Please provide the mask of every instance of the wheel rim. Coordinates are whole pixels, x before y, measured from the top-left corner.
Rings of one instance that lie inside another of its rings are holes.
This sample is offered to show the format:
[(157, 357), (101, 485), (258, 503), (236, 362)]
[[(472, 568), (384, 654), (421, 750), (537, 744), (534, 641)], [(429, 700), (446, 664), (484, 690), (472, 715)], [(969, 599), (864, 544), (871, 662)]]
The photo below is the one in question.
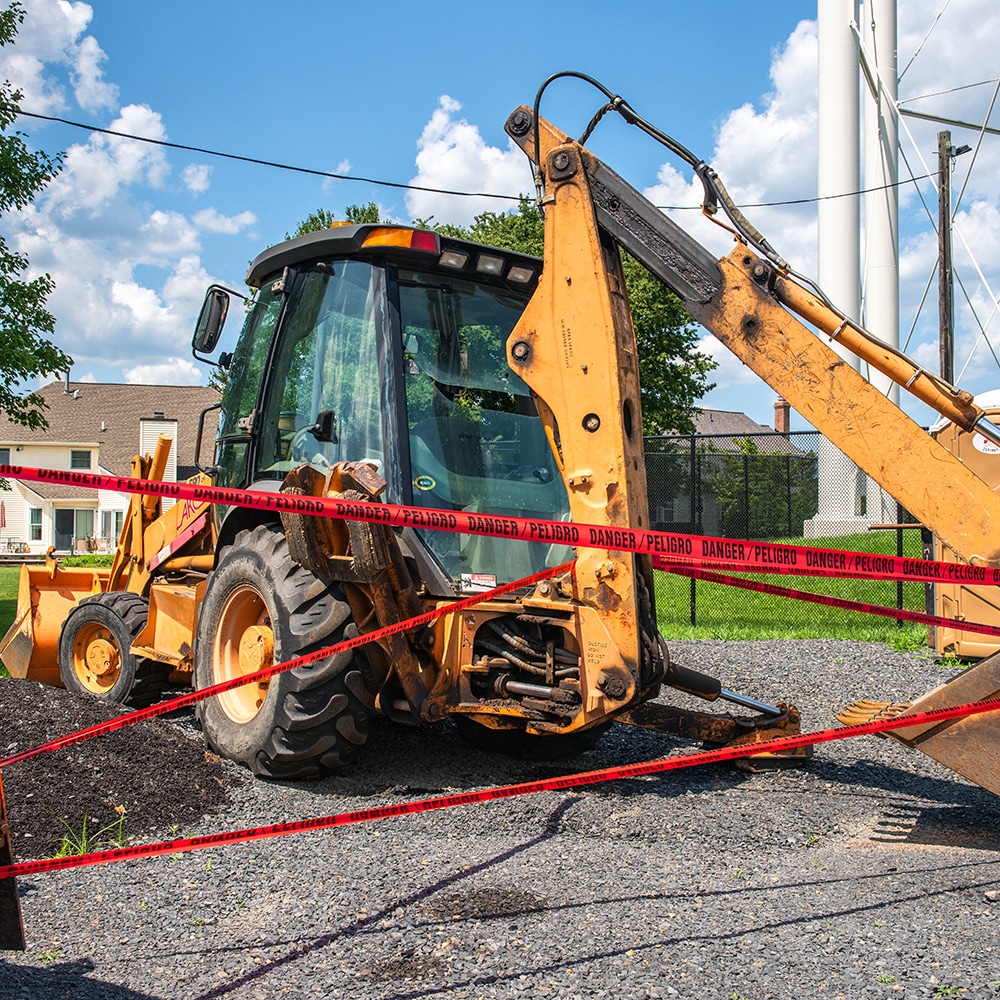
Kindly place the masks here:
[(115, 685), (121, 674), (121, 651), (111, 631), (105, 626), (98, 623), (88, 623), (79, 629), (74, 639), (72, 649), (73, 670), (77, 679), (86, 690), (102, 696)]
[[(244, 585), (235, 589), (226, 599), (222, 609), (214, 641), (213, 670), (215, 684), (242, 677), (274, 664), (274, 635), (267, 607), (261, 594), (252, 586)], [(217, 696), (219, 703), (226, 715), (236, 723), (247, 723), (257, 715), (267, 695), (269, 680), (247, 684)]]

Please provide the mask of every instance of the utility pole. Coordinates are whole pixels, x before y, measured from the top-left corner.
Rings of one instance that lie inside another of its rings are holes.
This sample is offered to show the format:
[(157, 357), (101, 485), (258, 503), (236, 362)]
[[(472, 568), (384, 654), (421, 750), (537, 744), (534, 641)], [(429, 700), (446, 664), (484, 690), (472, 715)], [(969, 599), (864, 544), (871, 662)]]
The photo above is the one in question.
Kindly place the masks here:
[(954, 319), (951, 222), (951, 156), (955, 153), (951, 143), (951, 131), (945, 130), (938, 133), (939, 207), (938, 220), (939, 374), (947, 383), (954, 383), (954, 338), (953, 323)]

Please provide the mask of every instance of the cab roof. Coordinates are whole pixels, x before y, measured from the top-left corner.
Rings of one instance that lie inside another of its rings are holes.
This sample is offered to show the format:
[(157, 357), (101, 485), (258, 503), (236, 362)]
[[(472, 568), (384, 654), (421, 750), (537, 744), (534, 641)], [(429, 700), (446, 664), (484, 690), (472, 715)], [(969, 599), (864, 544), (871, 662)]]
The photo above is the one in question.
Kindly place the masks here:
[(475, 271), (475, 262), (484, 257), (501, 257), (505, 263), (500, 273), (490, 272), (494, 278), (502, 279), (518, 269), (531, 274), (529, 280), (510, 278), (511, 283), (526, 289), (533, 289), (541, 270), (541, 260), (535, 257), (438, 234), (431, 230), (387, 224), (366, 223), (336, 226), (284, 241), (262, 252), (250, 263), (245, 282), (255, 288), (285, 268), (331, 257), (344, 257), (377, 254), (415, 262), (422, 258), (427, 264), (436, 265), (449, 253), (461, 257), (464, 253)]

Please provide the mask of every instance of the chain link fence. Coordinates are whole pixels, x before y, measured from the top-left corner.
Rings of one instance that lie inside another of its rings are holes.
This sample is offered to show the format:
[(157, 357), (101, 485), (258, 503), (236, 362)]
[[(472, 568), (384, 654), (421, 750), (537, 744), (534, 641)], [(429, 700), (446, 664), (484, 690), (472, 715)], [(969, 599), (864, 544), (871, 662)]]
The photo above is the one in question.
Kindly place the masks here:
[[(840, 477), (822, 479), (823, 508), (843, 512), (843, 523), (818, 517), (821, 497), (820, 453), (829, 446), (816, 431), (646, 437), (645, 450), (651, 526), (656, 530), (743, 539), (777, 541), (829, 548), (921, 557), (920, 531), (897, 526), (913, 521), (907, 513), (851, 465)], [(795, 630), (796, 625), (828, 626), (833, 636), (845, 625), (871, 624), (870, 616), (662, 573), (657, 597), (661, 621), (728, 629), (736, 625)], [(924, 585), (891, 581), (839, 580), (751, 574), (747, 578), (792, 588), (890, 607), (925, 610)]]

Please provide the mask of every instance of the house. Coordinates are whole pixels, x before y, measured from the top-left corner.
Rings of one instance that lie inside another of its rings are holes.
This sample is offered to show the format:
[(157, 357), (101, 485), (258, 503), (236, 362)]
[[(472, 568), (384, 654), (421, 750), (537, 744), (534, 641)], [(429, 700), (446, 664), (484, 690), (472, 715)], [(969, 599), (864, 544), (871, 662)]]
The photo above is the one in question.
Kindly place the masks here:
[[(39, 390), (47, 405), (45, 412), (48, 428), (34, 431), (12, 422), (0, 413), (0, 463), (52, 469), (89, 471), (120, 476), (130, 475), (132, 456), (152, 452), (160, 433), (174, 439), (164, 479), (181, 481), (196, 473), (195, 446), (200, 412), (220, 401), (218, 392), (210, 387), (54, 381)], [(10, 492), (0, 492), (0, 552), (11, 550), (42, 554), (52, 545), (58, 553), (113, 550), (122, 526), (130, 497), (116, 492), (44, 482), (35, 483), (9, 481)], [(202, 464), (211, 463), (215, 419), (207, 420)]]
[(790, 404), (780, 398), (774, 403), (775, 427), (760, 424), (742, 412), (711, 409), (696, 411), (692, 416), (696, 433), (646, 438), (646, 467), (651, 521), (654, 529), (736, 537), (776, 537), (802, 534), (802, 520), (815, 514), (817, 481), (814, 434), (789, 431)]

